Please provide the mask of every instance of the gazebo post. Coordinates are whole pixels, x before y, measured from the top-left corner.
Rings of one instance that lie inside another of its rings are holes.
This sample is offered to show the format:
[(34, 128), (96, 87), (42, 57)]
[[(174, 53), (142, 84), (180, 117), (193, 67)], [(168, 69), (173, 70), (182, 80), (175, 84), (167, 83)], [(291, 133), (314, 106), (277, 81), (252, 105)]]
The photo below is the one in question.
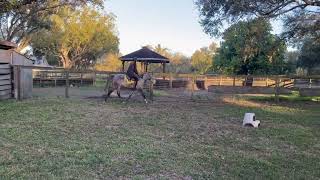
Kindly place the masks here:
[[(162, 63), (163, 67), (163, 74), (167, 73), (166, 72), (166, 63)], [(165, 80), (165, 75), (163, 75), (163, 79)]]
[(122, 61), (122, 72), (124, 72), (125, 66), (125, 61)]
[(162, 63), (163, 67), (163, 73), (166, 73), (166, 63)]
[(144, 64), (141, 60), (140, 64), (141, 66), (141, 70), (144, 70)]
[(148, 63), (146, 61), (145, 66), (145, 72), (148, 72)]

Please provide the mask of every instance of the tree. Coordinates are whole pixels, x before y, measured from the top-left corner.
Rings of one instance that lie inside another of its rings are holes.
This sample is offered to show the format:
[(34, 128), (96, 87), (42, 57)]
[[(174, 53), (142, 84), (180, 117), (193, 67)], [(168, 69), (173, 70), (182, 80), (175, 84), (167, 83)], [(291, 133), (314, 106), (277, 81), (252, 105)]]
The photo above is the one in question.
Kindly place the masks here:
[[(187, 57), (181, 53), (177, 52), (172, 52), (170, 49), (163, 47), (159, 44), (158, 45), (154, 47), (150, 46), (149, 47), (156, 52), (170, 59), (170, 63), (168, 66), (171, 72), (178, 73), (185, 73), (190, 72), (191, 69), (190, 58)], [(150, 69), (154, 71), (160, 71), (161, 67), (158, 65), (151, 65), (151, 67)]]
[(208, 71), (212, 66), (214, 55), (217, 49), (217, 45), (214, 43), (213, 43), (208, 47), (204, 47), (199, 50), (195, 51), (191, 58), (191, 63), (192, 67), (196, 70), (201, 74), (207, 73)]
[(32, 41), (31, 45), (34, 49), (42, 52), (48, 56), (57, 56), (65, 68), (74, 68), (78, 69), (85, 68), (95, 64), (96, 60), (104, 54), (111, 52), (118, 52), (119, 39), (118, 38), (114, 23), (115, 19), (113, 15), (104, 15), (97, 11), (88, 7), (74, 11), (70, 8), (66, 8), (61, 11), (59, 15), (54, 15), (50, 17), (51, 28), (48, 30), (43, 30), (32, 36)]
[(316, 69), (314, 68), (319, 68), (320, 64), (320, 44), (316, 42), (309, 39), (310, 40), (305, 40), (302, 47), (300, 51), (301, 51), (298, 62), (298, 67), (301, 67), (307, 69), (308, 73), (311, 74), (312, 74), (312, 70)]
[(285, 42), (281, 40), (276, 36), (271, 33), (271, 24), (267, 21), (263, 19), (257, 19), (250, 21), (242, 21), (232, 26), (226, 30), (223, 37), (224, 41), (221, 46), (214, 62), (214, 66), (215, 70), (225, 73), (232, 74), (241, 74), (245, 75), (254, 74), (281, 74), (286, 72), (286, 65), (284, 61), (284, 54), (286, 50)]
[(106, 71), (117, 72), (121, 71), (122, 67), (122, 63), (119, 58), (119, 54), (114, 53), (110, 53), (105, 55), (101, 58), (101, 62), (97, 63), (95, 67), (97, 71)]
[(0, 2), (0, 39), (15, 42), (18, 46), (17, 50), (21, 51), (30, 44), (32, 34), (37, 32), (44, 28), (49, 28), (48, 18), (53, 14), (57, 13), (61, 8), (67, 7), (71, 8), (75, 8), (89, 4), (98, 5), (102, 6), (103, 0), (41, 0), (37, 1), (31, 0), (7, 0)]
[(293, 51), (289, 51), (285, 53), (285, 62), (287, 63), (288, 67), (288, 72), (291, 73), (296, 73), (298, 60), (299, 60), (300, 52), (297, 50)]
[[(0, 14), (6, 13), (12, 11), (17, 10), (27, 5), (39, 3), (42, 4), (49, 2), (49, 0), (2, 0), (0, 3), (1, 10), (0, 8)], [(56, 1), (60, 3), (60, 5), (74, 5), (84, 3), (89, 3), (102, 5), (103, 1), (99, 0), (66, 0), (62, 1)]]
[(225, 0), (196, 0), (196, 4), (200, 12), (201, 24), (204, 28), (205, 32), (211, 35), (220, 35), (223, 25), (230, 23), (236, 23), (242, 20), (248, 20), (259, 17), (270, 18), (284, 17), (285, 21), (284, 20), (285, 31), (284, 35), (289, 38), (296, 37), (300, 38), (301, 37), (311, 36), (320, 41), (320, 10), (319, 12), (320, 5), (320, 0), (239, 0), (235, 1)]

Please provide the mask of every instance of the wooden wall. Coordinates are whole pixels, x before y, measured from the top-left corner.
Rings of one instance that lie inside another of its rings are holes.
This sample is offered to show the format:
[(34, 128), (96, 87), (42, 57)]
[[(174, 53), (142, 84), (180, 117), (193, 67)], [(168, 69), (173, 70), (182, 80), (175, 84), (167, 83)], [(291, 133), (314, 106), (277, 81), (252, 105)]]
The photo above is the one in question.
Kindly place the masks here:
[(0, 63), (0, 100), (9, 99), (12, 97), (12, 90), (11, 71), (12, 73), (10, 65), (7, 63)]

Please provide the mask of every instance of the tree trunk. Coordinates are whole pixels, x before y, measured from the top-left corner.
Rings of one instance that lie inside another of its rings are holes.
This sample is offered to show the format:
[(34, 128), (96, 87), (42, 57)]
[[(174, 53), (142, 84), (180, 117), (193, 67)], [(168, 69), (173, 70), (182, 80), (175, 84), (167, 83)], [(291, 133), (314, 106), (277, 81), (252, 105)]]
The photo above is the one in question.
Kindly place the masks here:
[(21, 53), (25, 48), (29, 46), (31, 39), (30, 37), (26, 37), (22, 39), (19, 44), (16, 50)]
[(60, 59), (61, 57), (61, 61), (63, 65), (64, 70), (65, 69), (70, 69), (72, 68), (72, 64), (71, 60), (68, 56), (68, 52), (64, 51), (62, 53), (61, 51)]

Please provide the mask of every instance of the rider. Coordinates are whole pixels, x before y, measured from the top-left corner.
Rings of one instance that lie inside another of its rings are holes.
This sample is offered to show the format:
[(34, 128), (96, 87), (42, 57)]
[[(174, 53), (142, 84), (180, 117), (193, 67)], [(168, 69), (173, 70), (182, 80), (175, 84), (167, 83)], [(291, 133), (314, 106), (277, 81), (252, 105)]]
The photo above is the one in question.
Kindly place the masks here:
[(134, 60), (133, 63), (132, 61), (128, 68), (127, 73), (126, 73), (130, 80), (136, 81), (135, 82), (134, 87), (135, 89), (137, 85), (137, 81), (138, 82), (140, 78), (137, 68), (137, 64), (136, 62), (138, 61)]

